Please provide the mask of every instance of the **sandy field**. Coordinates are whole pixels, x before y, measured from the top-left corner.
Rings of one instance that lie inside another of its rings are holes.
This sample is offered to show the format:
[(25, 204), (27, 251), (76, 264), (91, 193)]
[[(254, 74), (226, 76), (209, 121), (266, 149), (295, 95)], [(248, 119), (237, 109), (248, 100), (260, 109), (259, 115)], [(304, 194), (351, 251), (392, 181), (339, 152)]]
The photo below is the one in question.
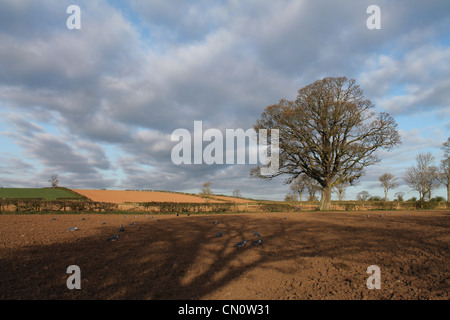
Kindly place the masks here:
[[(305, 299), (382, 300), (416, 300), (421, 299), (446, 300), (450, 299), (450, 211), (443, 211), (383, 212), (366, 211), (362, 212), (329, 212), (256, 213), (209, 215), (156, 215), (96, 214), (22, 215), (6, 214), (0, 215), (0, 299), (157, 299), (229, 300), (233, 299), (272, 300)], [(65, 272), (70, 265), (78, 265), (81, 271), (81, 289), (69, 290), (65, 284), (70, 275)], [(380, 289), (367, 289), (367, 267), (377, 265), (380, 269)], [(250, 241), (243, 247), (234, 247), (233, 244), (245, 239)], [(251, 240), (262, 239), (262, 245), (252, 245)], [(118, 234), (118, 241), (107, 241), (108, 238)], [(79, 231), (68, 231), (73, 226), (79, 227)], [(223, 237), (216, 237), (217, 231), (222, 231)], [(118, 232), (122, 223), (126, 231)], [(254, 236), (254, 231), (260, 233), (260, 237)]]
[(98, 202), (106, 202), (122, 204), (123, 203), (154, 202), (202, 203), (214, 203), (233, 202), (238, 204), (253, 203), (254, 201), (238, 198), (224, 196), (212, 195), (207, 199), (199, 195), (192, 195), (152, 191), (132, 191), (110, 190), (97, 190), (73, 189), (76, 193), (83, 195), (92, 200)]
[[(90, 199), (97, 202), (123, 203), (128, 202), (134, 203), (135, 202), (164, 202), (207, 203), (206, 199), (199, 196), (164, 192), (148, 191), (132, 191), (110, 190), (96, 190), (74, 189), (72, 190)], [(220, 203), (223, 201), (210, 200), (209, 202)]]

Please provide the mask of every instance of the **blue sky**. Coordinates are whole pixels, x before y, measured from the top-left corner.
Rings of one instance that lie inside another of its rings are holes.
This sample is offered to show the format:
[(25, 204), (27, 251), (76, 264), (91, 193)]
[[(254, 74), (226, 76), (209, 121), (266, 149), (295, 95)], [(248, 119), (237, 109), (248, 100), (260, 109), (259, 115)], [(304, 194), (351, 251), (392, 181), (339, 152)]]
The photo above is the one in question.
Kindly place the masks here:
[[(228, 194), (239, 188), (243, 196), (282, 200), (290, 188), (282, 183), (285, 177), (271, 181), (260, 181), (249, 177), (250, 165), (194, 165), (174, 166), (169, 155), (174, 145), (169, 138), (174, 129), (183, 128), (192, 131), (194, 120), (201, 120), (208, 128), (227, 129), (251, 129), (266, 107), (283, 99), (294, 99), (298, 89), (326, 76), (345, 76), (355, 79), (379, 111), (389, 112), (399, 124), (402, 144), (390, 152), (379, 152), (382, 162), (367, 169), (358, 186), (347, 189), (346, 199), (354, 199), (359, 190), (382, 196), (384, 191), (379, 187), (378, 176), (386, 172), (394, 173), (401, 185), (388, 196), (402, 190), (407, 198), (418, 195), (406, 186), (402, 177), (419, 152), (432, 152), (438, 164), (444, 154), (440, 148), (450, 135), (450, 3), (446, 1), (287, 1), (236, 0), (222, 1), (139, 1), (64, 1), (2, 0), (0, 8), (0, 187), (24, 187), (47, 186), (51, 175), (58, 174), (62, 185), (72, 188), (138, 189), (143, 188), (191, 192), (198, 192), (203, 182), (212, 181), (212, 192)], [(381, 30), (370, 30), (366, 27), (367, 7), (374, 4), (381, 8)], [(66, 7), (77, 4), (81, 11), (81, 30), (68, 30)], [(442, 186), (432, 194), (446, 196)]]

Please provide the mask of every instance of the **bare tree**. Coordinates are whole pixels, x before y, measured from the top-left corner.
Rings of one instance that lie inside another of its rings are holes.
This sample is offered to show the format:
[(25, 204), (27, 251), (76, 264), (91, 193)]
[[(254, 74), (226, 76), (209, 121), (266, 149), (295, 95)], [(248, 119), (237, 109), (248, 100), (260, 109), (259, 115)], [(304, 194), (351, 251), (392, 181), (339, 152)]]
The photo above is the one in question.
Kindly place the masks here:
[(367, 201), (370, 197), (370, 195), (368, 191), (362, 191), (357, 194), (357, 200), (360, 201)]
[(205, 182), (202, 187), (201, 190), (200, 194), (207, 196), (211, 195), (212, 193), (211, 188), (212, 182)]
[(285, 197), (284, 201), (289, 202), (294, 202), (298, 200), (297, 193), (288, 193)]
[(430, 200), (431, 196), (432, 190), (439, 186), (438, 175), (438, 168), (434, 164), (434, 158), (431, 153), (419, 153), (416, 158), (417, 165), (415, 166), (409, 167), (406, 171), (404, 179), (411, 189), (416, 191), (419, 193), (420, 201), (426, 200), (426, 199)]
[(446, 142), (444, 142), (441, 148), (442, 149), (444, 150), (444, 157), (441, 161), (441, 163), (439, 169), (438, 178), (439, 182), (446, 186), (447, 192), (447, 202), (450, 202), (450, 137), (449, 137)]
[(308, 191), (309, 197), (308, 196), (308, 201), (317, 201), (317, 197), (316, 196), (317, 192), (321, 191), (321, 188), (317, 181), (309, 177), (308, 176), (306, 182), (306, 187)]
[(308, 177), (305, 175), (301, 175), (292, 181), (290, 188), (293, 192), (297, 193), (299, 197), (299, 200), (301, 203), (302, 199), (302, 195), (304, 192), (306, 188)]
[(54, 188), (58, 187), (59, 181), (58, 177), (56, 175), (52, 175), (54, 176), (51, 176), (51, 179), (47, 181), (51, 183), (52, 188)]
[(394, 189), (399, 186), (399, 183), (395, 182), (396, 178), (392, 174), (388, 173), (383, 173), (379, 178), (380, 183), (381, 181), (381, 185), (384, 189), (384, 193), (385, 195), (384, 201), (387, 201), (387, 196), (388, 192), (390, 189)]
[(232, 197), (241, 197), (241, 195), (240, 190), (236, 189), (237, 190), (234, 190), (232, 195), (234, 196)]
[(397, 125), (395, 121), (389, 114), (384, 112), (377, 114), (371, 110), (375, 107), (370, 100), (364, 99), (363, 92), (355, 80), (344, 77), (329, 77), (315, 82), (299, 90), (296, 101), (281, 100), (278, 104), (267, 107), (254, 127), (258, 135), (260, 129), (279, 129), (279, 170), (271, 176), (262, 176), (258, 167), (252, 170), (252, 176), (269, 179), (284, 174), (289, 176), (288, 183), (300, 175), (305, 174), (318, 182), (321, 188), (322, 193), (319, 210), (329, 210), (331, 203), (331, 191), (334, 186), (346, 182), (352, 182), (358, 180), (363, 174), (365, 168), (380, 161), (374, 152), (380, 149), (389, 150), (400, 142), (400, 136), (397, 131)]
[(345, 194), (346, 189), (350, 186), (350, 184), (347, 180), (346, 182), (344, 182), (334, 186), (334, 189), (335, 191), (338, 195), (339, 201), (343, 201), (343, 198)]

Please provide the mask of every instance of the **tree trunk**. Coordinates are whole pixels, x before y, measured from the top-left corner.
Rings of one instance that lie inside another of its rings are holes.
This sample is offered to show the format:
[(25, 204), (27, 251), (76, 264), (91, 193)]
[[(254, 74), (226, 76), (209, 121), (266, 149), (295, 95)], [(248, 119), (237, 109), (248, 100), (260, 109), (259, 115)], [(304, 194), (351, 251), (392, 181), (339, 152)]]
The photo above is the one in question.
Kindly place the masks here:
[(326, 211), (330, 210), (331, 206), (331, 186), (327, 186), (325, 187), (324, 188), (323, 186), (321, 199), (319, 205), (319, 210), (322, 211)]

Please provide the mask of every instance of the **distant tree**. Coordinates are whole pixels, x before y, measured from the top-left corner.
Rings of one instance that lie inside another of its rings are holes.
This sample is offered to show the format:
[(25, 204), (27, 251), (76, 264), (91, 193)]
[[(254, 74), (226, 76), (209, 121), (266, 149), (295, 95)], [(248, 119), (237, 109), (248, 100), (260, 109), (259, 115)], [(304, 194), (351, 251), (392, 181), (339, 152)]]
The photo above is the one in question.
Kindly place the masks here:
[(411, 189), (416, 191), (419, 193), (420, 201), (428, 200), (431, 199), (432, 190), (438, 187), (440, 183), (438, 179), (438, 168), (434, 164), (434, 157), (429, 153), (419, 153), (416, 159), (417, 165), (415, 166), (409, 167), (406, 171), (404, 179)]
[(367, 201), (370, 197), (370, 196), (369, 192), (365, 191), (362, 191), (357, 194), (357, 200), (360, 201)]
[(306, 187), (308, 191), (309, 197), (308, 196), (308, 201), (316, 201), (318, 200), (316, 196), (317, 193), (321, 191), (321, 188), (319, 184), (316, 180), (313, 179), (308, 177), (306, 181)]
[(59, 181), (58, 177), (56, 175), (52, 175), (50, 180), (47, 181), (50, 182), (52, 187), (54, 188), (58, 187)]
[(285, 196), (285, 200), (283, 201), (290, 202), (294, 202), (298, 200), (297, 193), (289, 193)]
[(299, 176), (293, 180), (290, 186), (290, 189), (294, 192), (298, 194), (300, 203), (302, 200), (302, 196), (306, 188), (308, 181), (308, 177), (305, 175), (301, 175)]
[(367, 199), (369, 201), (382, 201), (383, 199), (379, 196), (372, 196)]
[(264, 176), (260, 174), (260, 168), (254, 168), (251, 172), (253, 176), (266, 179), (271, 179), (280, 175), (289, 175), (288, 183), (300, 175), (305, 174), (315, 180), (321, 186), (321, 199), (319, 203), (319, 210), (329, 210), (331, 206), (331, 193), (334, 186), (347, 181), (351, 183), (359, 179), (367, 167), (380, 161), (375, 152), (380, 149), (389, 150), (400, 143), (400, 136), (397, 130), (397, 122), (387, 113), (374, 113), (374, 103), (365, 98), (362, 90), (354, 79), (349, 79), (345, 77), (328, 77), (317, 81), (298, 90), (297, 98), (292, 101), (283, 99), (277, 104), (266, 107), (260, 118), (256, 123), (254, 128), (258, 136), (262, 134), (261, 129), (279, 129), (279, 163), (278, 170), (270, 176)]
[(234, 196), (232, 197), (241, 197), (241, 195), (240, 190), (236, 189), (237, 190), (234, 190), (232, 195)]
[(402, 202), (404, 201), (404, 192), (396, 192), (394, 196), (397, 201)]
[(440, 148), (444, 150), (444, 157), (441, 161), (441, 163), (439, 169), (438, 178), (439, 182), (446, 186), (447, 192), (447, 202), (450, 202), (450, 136), (445, 143), (443, 143), (442, 147)]
[(387, 201), (387, 196), (388, 192), (390, 189), (394, 189), (400, 185), (396, 182), (395, 181), (396, 178), (392, 174), (388, 173), (383, 173), (379, 178), (380, 183), (381, 181), (381, 186), (384, 188), (384, 192), (385, 196), (384, 201)]
[(203, 196), (204, 195), (208, 196), (212, 194), (211, 188), (212, 182), (205, 182), (202, 187), (200, 192)]
[(350, 183), (346, 181), (346, 182), (341, 183), (335, 186), (334, 185), (334, 190), (337, 194), (339, 199), (339, 201), (343, 201), (343, 198), (345, 194), (346, 189), (350, 186)]

